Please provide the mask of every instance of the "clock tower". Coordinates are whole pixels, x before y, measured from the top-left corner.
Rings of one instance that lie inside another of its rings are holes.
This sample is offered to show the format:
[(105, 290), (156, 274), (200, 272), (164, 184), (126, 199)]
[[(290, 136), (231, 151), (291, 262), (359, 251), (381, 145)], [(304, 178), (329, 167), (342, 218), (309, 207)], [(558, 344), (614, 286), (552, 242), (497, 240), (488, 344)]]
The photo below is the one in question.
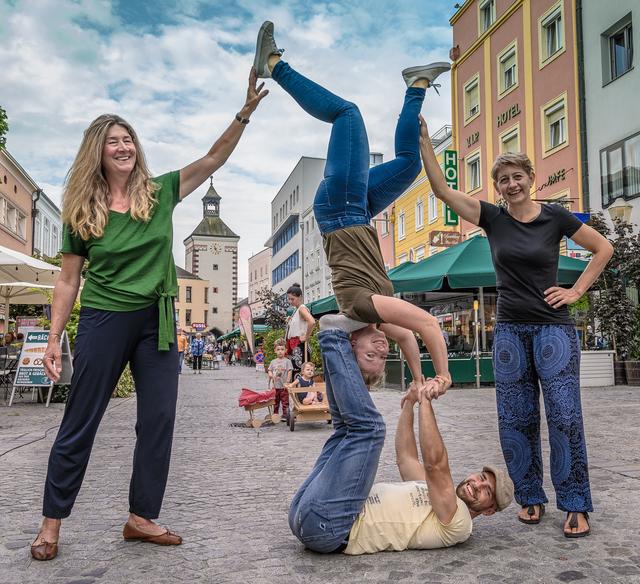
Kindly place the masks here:
[(191, 235), (184, 240), (185, 250), (185, 269), (202, 279), (208, 280), (205, 302), (209, 302), (205, 323), (207, 329), (217, 336), (233, 330), (233, 309), (237, 300), (237, 271), (238, 253), (237, 248), (240, 237), (231, 230), (220, 217), (220, 207), (221, 197), (213, 187), (213, 177), (211, 177), (209, 188), (202, 198), (203, 214), (202, 219)]

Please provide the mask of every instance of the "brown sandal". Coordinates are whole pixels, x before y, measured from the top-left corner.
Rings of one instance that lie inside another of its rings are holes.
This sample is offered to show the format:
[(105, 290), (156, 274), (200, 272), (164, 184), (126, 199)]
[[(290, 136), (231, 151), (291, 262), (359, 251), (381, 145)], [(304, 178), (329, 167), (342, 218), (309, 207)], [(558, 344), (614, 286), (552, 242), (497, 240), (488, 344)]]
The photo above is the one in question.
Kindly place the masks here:
[[(538, 503), (540, 504), (524, 505), (523, 504), (522, 509), (527, 508), (528, 518), (522, 518), (521, 516), (517, 516), (519, 521), (525, 524), (532, 525), (539, 524), (541, 520), (545, 513), (545, 505), (542, 503)], [(538, 517), (534, 519), (532, 517), (536, 515), (535, 506), (538, 505), (539, 509), (538, 513)]]
[[(588, 527), (585, 531), (577, 532), (570, 532), (564, 531), (564, 525), (563, 528), (563, 533), (566, 538), (581, 538), (590, 535), (590, 528), (589, 517), (588, 512), (581, 512), (584, 516)], [(578, 528), (578, 519), (577, 514), (580, 512), (567, 512), (567, 519), (569, 519), (569, 529)]]
[(48, 542), (42, 538), (39, 533), (36, 539), (30, 547), (31, 555), (35, 560), (42, 561), (46, 561), (54, 559), (57, 555), (58, 551), (58, 542)]

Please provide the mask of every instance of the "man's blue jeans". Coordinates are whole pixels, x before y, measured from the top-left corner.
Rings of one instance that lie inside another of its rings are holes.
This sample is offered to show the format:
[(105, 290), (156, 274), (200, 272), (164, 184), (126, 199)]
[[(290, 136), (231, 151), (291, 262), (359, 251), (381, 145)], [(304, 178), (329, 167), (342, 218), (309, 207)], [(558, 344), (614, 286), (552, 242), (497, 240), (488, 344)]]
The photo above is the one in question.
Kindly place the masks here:
[(320, 331), (318, 336), (323, 359), (327, 398), (330, 407), (334, 432), (325, 444), (315, 466), (294, 497), (289, 510), (289, 525), (295, 536), (308, 548), (320, 553), (331, 553), (340, 548), (346, 541), (352, 526), (358, 516), (373, 485), (385, 436), (385, 423), (373, 402), (360, 372), (347, 333), (338, 330)]
[(418, 117), (426, 91), (421, 88), (408, 88), (395, 133), (395, 160), (369, 168), (369, 144), (363, 119), (357, 106), (334, 94), (298, 73), (282, 60), (273, 68), (272, 77), (307, 112), (314, 117), (333, 125), (330, 138), (324, 175), (316, 193), (314, 204), (314, 215), (321, 232), (326, 233), (345, 227), (368, 224), (373, 217), (382, 211), (408, 188), (418, 175), (422, 167), (419, 149), (419, 122)]

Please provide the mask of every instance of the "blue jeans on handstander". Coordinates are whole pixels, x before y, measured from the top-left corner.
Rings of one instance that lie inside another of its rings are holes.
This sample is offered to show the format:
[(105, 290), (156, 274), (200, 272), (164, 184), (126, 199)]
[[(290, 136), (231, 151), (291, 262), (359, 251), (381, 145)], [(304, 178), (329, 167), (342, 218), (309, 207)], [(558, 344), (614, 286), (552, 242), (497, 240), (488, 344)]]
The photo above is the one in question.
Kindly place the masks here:
[(396, 129), (395, 140), (395, 160), (369, 168), (369, 145), (366, 131), (360, 111), (355, 104), (345, 100), (298, 73), (282, 60), (273, 68), (272, 77), (304, 110), (314, 117), (333, 125), (328, 148), (324, 177), (317, 190), (314, 203), (314, 215), (321, 232), (326, 233), (345, 227), (368, 224), (371, 218), (382, 211), (408, 188), (418, 175), (422, 167), (419, 149), (419, 122), (418, 117), (426, 91), (421, 88), (408, 88)]
[(385, 423), (373, 402), (360, 372), (347, 333), (338, 330), (320, 331), (318, 337), (323, 359), (327, 397), (332, 417), (334, 432), (325, 444), (315, 466), (294, 497), (289, 510), (289, 525), (294, 535), (308, 548), (321, 553), (330, 553), (339, 549), (346, 541), (352, 526), (358, 516), (373, 485), (385, 436)]

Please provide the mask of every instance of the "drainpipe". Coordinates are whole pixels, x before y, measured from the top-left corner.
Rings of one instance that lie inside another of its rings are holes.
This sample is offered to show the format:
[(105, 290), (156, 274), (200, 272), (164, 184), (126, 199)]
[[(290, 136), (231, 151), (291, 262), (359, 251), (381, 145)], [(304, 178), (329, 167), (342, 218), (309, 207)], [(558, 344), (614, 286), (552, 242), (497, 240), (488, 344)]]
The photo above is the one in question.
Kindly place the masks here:
[(586, 105), (585, 79), (584, 56), (583, 4), (582, 0), (576, 0), (576, 21), (577, 43), (578, 79), (579, 112), (580, 126), (581, 163), (582, 179), (582, 186), (583, 212), (589, 212), (590, 208), (590, 200), (588, 166)]
[(41, 189), (38, 189), (32, 193), (32, 244), (31, 255), (33, 255), (35, 250), (35, 222), (38, 211), (37, 208), (37, 202), (39, 201), (40, 197), (43, 192)]

